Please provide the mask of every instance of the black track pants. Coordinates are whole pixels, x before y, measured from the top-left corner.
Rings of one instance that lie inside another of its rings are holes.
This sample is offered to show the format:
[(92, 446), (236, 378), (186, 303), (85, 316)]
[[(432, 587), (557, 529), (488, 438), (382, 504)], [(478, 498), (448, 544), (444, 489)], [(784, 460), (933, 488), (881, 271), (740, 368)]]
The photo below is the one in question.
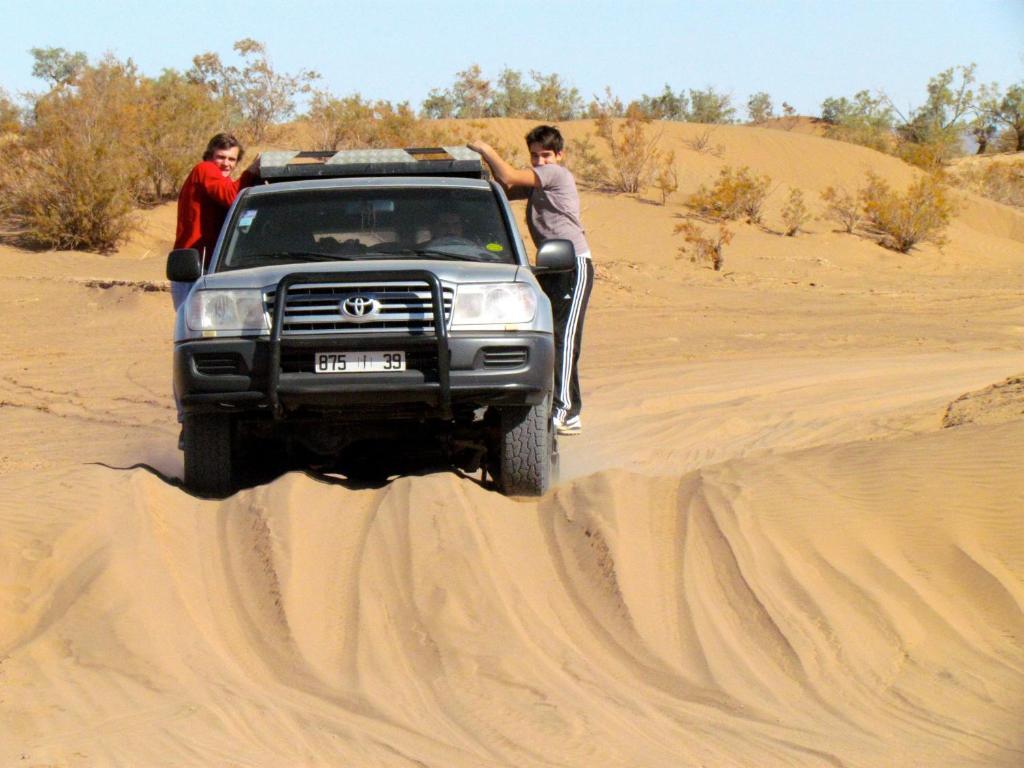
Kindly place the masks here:
[(539, 276), (539, 280), (552, 305), (556, 350), (553, 412), (556, 419), (565, 422), (579, 415), (582, 407), (578, 373), (578, 363), (581, 351), (585, 314), (594, 282), (594, 268), (590, 256), (577, 255), (576, 269), (571, 272), (550, 274)]

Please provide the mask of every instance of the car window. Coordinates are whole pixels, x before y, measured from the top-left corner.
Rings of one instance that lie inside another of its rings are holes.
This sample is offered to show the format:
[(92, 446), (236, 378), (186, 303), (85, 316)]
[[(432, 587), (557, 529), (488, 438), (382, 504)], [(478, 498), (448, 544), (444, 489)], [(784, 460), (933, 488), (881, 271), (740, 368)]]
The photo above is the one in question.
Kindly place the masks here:
[(430, 188), (300, 190), (263, 195), (253, 195), (240, 202), (231, 221), (217, 270), (232, 270), (272, 264), (311, 261), (397, 259), (447, 259), (507, 263), (516, 261), (498, 204), (490, 190)]

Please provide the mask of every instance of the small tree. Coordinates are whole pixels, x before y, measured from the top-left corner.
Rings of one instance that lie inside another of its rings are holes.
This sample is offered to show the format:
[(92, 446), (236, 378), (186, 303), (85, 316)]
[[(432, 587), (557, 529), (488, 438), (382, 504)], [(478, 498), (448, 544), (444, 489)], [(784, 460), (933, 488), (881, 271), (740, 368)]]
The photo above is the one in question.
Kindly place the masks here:
[(143, 79), (140, 84), (142, 91), (142, 118), (138, 127), (142, 146), (141, 161), (151, 188), (152, 199), (160, 201), (177, 194), (180, 185), (197, 159), (197, 151), (219, 127), (219, 108), (207, 88), (189, 81), (183, 74), (173, 70), (166, 70), (157, 80)]
[(536, 71), (531, 71), (531, 77), (534, 82), (535, 88), (533, 92), (533, 106), (531, 112), (527, 116), (537, 120), (560, 121), (570, 120), (579, 117), (583, 110), (583, 101), (577, 89), (570, 85), (565, 84), (558, 75), (554, 73), (545, 75)]
[(521, 72), (506, 67), (499, 74), (488, 111), (491, 116), (498, 117), (523, 117), (529, 113), (533, 104), (533, 96), (532, 89), (525, 83)]
[(32, 76), (48, 81), (53, 86), (65, 85), (71, 83), (88, 65), (86, 54), (80, 51), (70, 52), (63, 48), (33, 48), (29, 51), (34, 60), (32, 71)]
[(683, 121), (687, 119), (688, 111), (688, 97), (682, 92), (677, 94), (673, 92), (669, 85), (665, 84), (662, 93), (657, 96), (642, 95), (640, 100), (636, 104), (640, 111), (646, 116), (655, 120), (664, 120)]
[(850, 100), (845, 97), (826, 99), (821, 106), (821, 119), (827, 123), (826, 136), (833, 139), (862, 145), (881, 151), (890, 152), (894, 143), (893, 133), (894, 119), (893, 109), (884, 95), (873, 96), (867, 91), (859, 91)]
[(691, 253), (691, 261), (697, 261), (708, 262), (715, 271), (720, 271), (724, 263), (724, 247), (730, 243), (734, 233), (723, 224), (719, 224), (716, 232), (708, 236), (695, 222), (688, 220), (674, 226), (674, 234), (682, 234), (689, 248), (685, 245), (679, 248), (680, 254)]
[(452, 94), (449, 90), (435, 88), (430, 91), (427, 97), (421, 104), (421, 115), (426, 119), (449, 119), (454, 117), (456, 112), (456, 106), (454, 98)]
[(795, 236), (806, 222), (810, 220), (810, 215), (804, 203), (803, 194), (801, 190), (795, 188), (792, 189), (782, 212), (782, 216), (784, 225), (784, 232), (786, 236)]
[(960, 151), (960, 138), (966, 127), (966, 121), (974, 103), (973, 85), (975, 64), (947, 69), (930, 79), (927, 88), (928, 96), (924, 105), (904, 116), (893, 106), (894, 111), (902, 121), (897, 130), (900, 140), (899, 155), (909, 162), (929, 170), (934, 170), (944, 164)]
[(1013, 141), (1010, 146), (1015, 146), (1015, 151), (1024, 151), (1024, 82), (1009, 87), (1004, 95), (993, 104), (993, 115), (997, 123), (1003, 125), (1009, 132)]
[(319, 75), (314, 71), (302, 70), (294, 74), (281, 73), (274, 69), (263, 43), (247, 38), (234, 43), (233, 48), (243, 60), (244, 66), (240, 69), (233, 65), (225, 65), (216, 53), (204, 53), (193, 58), (193, 68), (186, 74), (191, 81), (205, 85), (223, 101), (231, 122), (238, 121), (240, 131), (249, 140), (257, 143), (265, 139), (275, 125), (291, 117), (295, 111), (295, 96), (310, 92)]
[(755, 124), (765, 122), (774, 117), (774, 108), (769, 94), (765, 92), (758, 92), (750, 96), (747, 103), (747, 110), (750, 122)]
[(688, 117), (690, 122), (714, 124), (733, 122), (735, 110), (731, 105), (731, 95), (718, 93), (712, 86), (702, 90), (689, 90), (689, 98), (691, 107)]

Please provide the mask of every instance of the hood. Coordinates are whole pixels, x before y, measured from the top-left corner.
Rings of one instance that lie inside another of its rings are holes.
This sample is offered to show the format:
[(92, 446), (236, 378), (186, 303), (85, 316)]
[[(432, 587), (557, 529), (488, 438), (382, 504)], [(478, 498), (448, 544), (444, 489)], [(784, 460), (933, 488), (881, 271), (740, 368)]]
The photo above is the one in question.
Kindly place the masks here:
[(213, 273), (204, 276), (199, 282), (198, 289), (214, 289), (249, 288), (273, 289), (284, 276), (292, 274), (337, 272), (339, 277), (356, 275), (361, 272), (424, 270), (432, 272), (445, 284), (494, 282), (535, 281), (531, 271), (514, 264), (420, 259), (416, 260), (400, 259), (391, 260), (320, 262), (275, 265)]

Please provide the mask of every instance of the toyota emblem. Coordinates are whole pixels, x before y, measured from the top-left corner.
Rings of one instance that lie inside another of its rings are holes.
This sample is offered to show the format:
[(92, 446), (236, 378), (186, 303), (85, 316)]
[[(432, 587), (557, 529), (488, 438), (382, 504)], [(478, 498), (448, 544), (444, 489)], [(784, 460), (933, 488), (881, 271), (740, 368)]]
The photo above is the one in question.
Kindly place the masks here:
[(363, 295), (353, 295), (345, 298), (340, 304), (340, 310), (343, 315), (356, 321), (365, 320), (378, 313), (380, 309), (380, 304), (378, 300), (372, 297)]

